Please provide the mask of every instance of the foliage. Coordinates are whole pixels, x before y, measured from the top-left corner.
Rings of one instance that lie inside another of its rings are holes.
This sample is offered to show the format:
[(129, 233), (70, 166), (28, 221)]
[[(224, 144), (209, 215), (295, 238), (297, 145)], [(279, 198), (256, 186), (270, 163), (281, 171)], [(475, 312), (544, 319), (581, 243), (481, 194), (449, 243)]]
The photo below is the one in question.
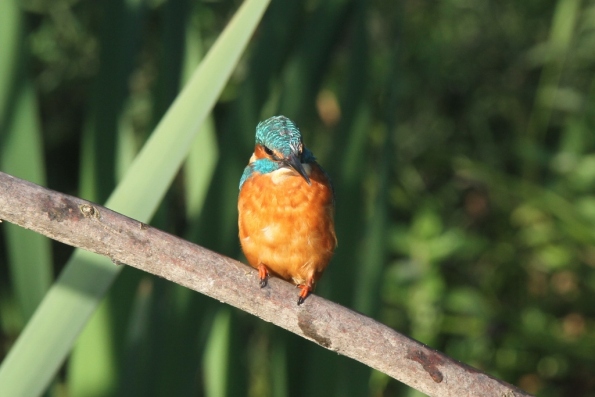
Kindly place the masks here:
[[(235, 210), (239, 177), (251, 153), (256, 122), (275, 114), (284, 114), (299, 123), (308, 145), (333, 178), (337, 195), (338, 251), (315, 293), (367, 314), (451, 356), (541, 396), (595, 396), (595, 172), (595, 52), (595, 2), (587, 0), (477, 1), (273, 1), (212, 114), (214, 119), (202, 129), (186, 163), (162, 203), (151, 224), (230, 256), (240, 258)], [(232, 16), (240, 2), (132, 1), (95, 2), (27, 0), (17, 9), (0, 2), (0, 129), (2, 170), (60, 191), (104, 202), (179, 90), (180, 85)], [(231, 308), (167, 282), (125, 267), (79, 340), (67, 364), (50, 387), (49, 395), (97, 395), (401, 396), (417, 394), (393, 380)], [(2, 224), (2, 265), (0, 269), (1, 356), (5, 356), (55, 275), (60, 273), (72, 249), (46, 242)], [(10, 100), (17, 81), (27, 86), (19, 100)]]

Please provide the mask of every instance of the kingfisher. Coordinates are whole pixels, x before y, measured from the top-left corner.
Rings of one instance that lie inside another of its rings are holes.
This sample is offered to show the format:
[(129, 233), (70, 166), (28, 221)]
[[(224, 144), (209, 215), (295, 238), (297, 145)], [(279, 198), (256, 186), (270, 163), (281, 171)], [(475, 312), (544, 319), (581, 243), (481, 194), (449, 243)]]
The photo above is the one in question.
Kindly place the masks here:
[(332, 257), (337, 244), (334, 226), (334, 191), (329, 177), (317, 162), (312, 152), (304, 146), (300, 130), (290, 119), (284, 116), (275, 116), (259, 123), (256, 128), (255, 149), (242, 175), (239, 186), (238, 211), (239, 237), (242, 249), (250, 265), (258, 270), (261, 288), (266, 286), (270, 274), (291, 281), (301, 289), (297, 303), (301, 305), (319, 280)]

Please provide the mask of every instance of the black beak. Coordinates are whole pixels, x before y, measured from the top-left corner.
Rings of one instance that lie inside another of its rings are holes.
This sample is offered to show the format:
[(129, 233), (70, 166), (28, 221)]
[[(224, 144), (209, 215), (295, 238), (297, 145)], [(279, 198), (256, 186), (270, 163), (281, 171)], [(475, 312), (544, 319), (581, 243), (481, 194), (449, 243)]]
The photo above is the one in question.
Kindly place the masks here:
[(302, 165), (299, 157), (296, 153), (292, 153), (289, 157), (283, 160), (284, 163), (288, 166), (292, 168), (297, 172), (306, 180), (308, 184), (311, 184), (310, 179), (308, 175)]

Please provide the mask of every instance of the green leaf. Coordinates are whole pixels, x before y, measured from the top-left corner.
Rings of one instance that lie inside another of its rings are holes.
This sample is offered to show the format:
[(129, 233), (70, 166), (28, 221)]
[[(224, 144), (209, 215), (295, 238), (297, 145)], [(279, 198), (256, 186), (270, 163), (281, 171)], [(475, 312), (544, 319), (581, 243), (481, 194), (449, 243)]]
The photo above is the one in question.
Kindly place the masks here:
[[(27, 67), (21, 20), (16, 2), (9, 1), (0, 3), (0, 166), (3, 171), (38, 184), (45, 185), (45, 169), (37, 100), (33, 84), (24, 73)], [(29, 319), (51, 285), (52, 277), (52, 262), (50, 240), (44, 236), (7, 223), (4, 228), (6, 235), (6, 246), (13, 289), (16, 295), (22, 316), (25, 321)]]
[[(195, 135), (215, 103), (269, 3), (267, 0), (249, 0), (243, 4), (157, 127), (107, 202), (107, 207), (144, 222), (150, 219), (167, 190), (184, 159)], [(121, 269), (105, 258), (85, 251), (77, 250), (0, 367), (0, 395), (21, 396), (35, 396), (41, 394), (57, 371), (89, 318)]]

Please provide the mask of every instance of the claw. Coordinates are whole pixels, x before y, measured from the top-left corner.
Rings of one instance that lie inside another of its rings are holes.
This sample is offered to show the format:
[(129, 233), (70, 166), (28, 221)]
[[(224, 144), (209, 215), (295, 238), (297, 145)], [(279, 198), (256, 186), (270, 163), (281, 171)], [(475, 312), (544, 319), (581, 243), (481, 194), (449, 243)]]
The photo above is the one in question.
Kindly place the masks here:
[(297, 303), (298, 306), (304, 303), (305, 300), (313, 290), (313, 281), (311, 277), (306, 284), (296, 286), (301, 289)]
[(269, 274), (268, 270), (265, 265), (261, 263), (258, 267), (259, 276), (260, 282), (260, 287), (263, 288), (267, 285)]

